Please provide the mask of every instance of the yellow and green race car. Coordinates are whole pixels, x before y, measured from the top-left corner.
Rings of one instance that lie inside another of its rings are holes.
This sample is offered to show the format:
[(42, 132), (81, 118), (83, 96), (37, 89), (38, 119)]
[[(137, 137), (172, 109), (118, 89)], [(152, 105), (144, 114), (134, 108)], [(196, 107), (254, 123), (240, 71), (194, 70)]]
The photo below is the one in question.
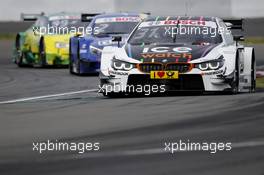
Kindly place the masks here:
[(27, 66), (67, 66), (69, 63), (69, 41), (70, 37), (79, 32), (85, 31), (88, 22), (82, 22), (81, 18), (81, 14), (65, 13), (59, 13), (55, 14), (49, 15), (42, 14), (38, 15), (24, 14), (21, 15), (24, 21), (35, 21), (35, 23), (28, 29), (24, 32), (21, 32), (17, 34), (15, 42), (13, 61), (20, 67)]

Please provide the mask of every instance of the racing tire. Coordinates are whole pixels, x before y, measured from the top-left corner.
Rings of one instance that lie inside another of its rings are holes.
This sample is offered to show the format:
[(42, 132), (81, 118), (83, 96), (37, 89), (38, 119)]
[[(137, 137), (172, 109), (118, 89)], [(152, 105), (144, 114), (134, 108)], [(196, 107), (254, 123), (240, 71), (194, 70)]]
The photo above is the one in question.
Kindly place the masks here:
[(80, 58), (80, 54), (79, 49), (80, 51), (80, 45), (78, 41), (77, 50), (77, 58), (75, 63), (74, 63), (76, 68), (76, 72), (74, 72), (78, 75), (81, 75), (80, 66), (80, 61), (81, 63)]
[(73, 69), (72, 61), (70, 57), (69, 64), (69, 72), (70, 74), (74, 74)]
[(69, 48), (69, 72), (70, 74), (74, 74), (73, 70), (73, 66), (72, 63), (73, 65), (72, 60), (72, 56), (71, 47), (71, 43), (70, 41)]
[(40, 41), (39, 49), (39, 53), (40, 63), (42, 67), (45, 67), (47, 64), (46, 57), (45, 46), (44, 39), (43, 37)]
[(256, 71), (255, 73), (256, 69), (256, 62), (254, 52), (253, 52), (252, 56), (251, 71), (251, 84), (250, 93), (255, 93), (256, 89), (256, 75), (255, 77)]
[(25, 65), (23, 63), (24, 53), (22, 51), (18, 51), (19, 53), (19, 55), (16, 60), (16, 63), (18, 67), (25, 67)]
[(240, 76), (239, 71), (239, 57), (237, 53), (237, 56), (235, 68), (234, 76), (232, 84), (231, 93), (234, 95), (238, 94), (239, 90), (239, 74)]
[(20, 49), (20, 40), (19, 42), (20, 38), (21, 37), (17, 36), (16, 41), (16, 48), (17, 56), (15, 62), (16, 63), (18, 67), (24, 67), (24, 66), (23, 62), (24, 54)]

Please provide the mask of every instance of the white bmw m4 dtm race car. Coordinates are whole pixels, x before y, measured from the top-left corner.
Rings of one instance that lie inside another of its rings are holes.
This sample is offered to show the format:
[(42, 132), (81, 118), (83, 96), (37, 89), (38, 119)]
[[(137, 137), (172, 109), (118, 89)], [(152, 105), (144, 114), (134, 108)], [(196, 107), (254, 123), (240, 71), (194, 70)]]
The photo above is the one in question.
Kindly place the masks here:
[[(215, 17), (188, 17), (150, 17), (141, 22), (133, 31), (130, 35), (125, 45), (121, 48), (115, 47), (105, 47), (102, 52), (100, 72), (100, 91), (105, 95), (139, 93), (144, 93), (148, 95), (152, 93), (161, 93), (173, 91), (190, 91), (213, 92), (230, 92), (234, 94), (241, 92), (254, 92), (256, 85), (256, 63), (254, 51), (253, 47), (245, 47), (237, 42), (244, 40), (241, 36), (233, 36), (230, 31), (234, 29), (242, 30), (242, 20), (225, 20)], [(115, 37), (113, 41), (121, 41), (121, 37)]]

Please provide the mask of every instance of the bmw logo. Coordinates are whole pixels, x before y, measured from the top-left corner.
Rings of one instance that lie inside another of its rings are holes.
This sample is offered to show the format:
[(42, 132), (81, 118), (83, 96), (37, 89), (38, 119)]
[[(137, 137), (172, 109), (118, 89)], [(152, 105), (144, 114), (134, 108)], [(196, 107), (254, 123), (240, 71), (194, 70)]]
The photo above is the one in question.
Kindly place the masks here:
[(167, 59), (163, 59), (162, 61), (163, 63), (167, 63), (169, 61)]

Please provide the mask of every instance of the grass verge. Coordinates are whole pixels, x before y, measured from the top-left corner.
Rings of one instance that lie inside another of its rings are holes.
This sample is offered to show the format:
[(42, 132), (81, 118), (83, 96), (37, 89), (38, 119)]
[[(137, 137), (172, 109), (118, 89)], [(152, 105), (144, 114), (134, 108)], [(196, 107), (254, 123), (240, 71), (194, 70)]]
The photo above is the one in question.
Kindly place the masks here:
[(264, 77), (260, 77), (262, 78), (257, 78), (256, 80), (256, 84), (257, 88), (264, 88)]
[(241, 43), (248, 44), (264, 44), (264, 37), (246, 37), (244, 42)]

